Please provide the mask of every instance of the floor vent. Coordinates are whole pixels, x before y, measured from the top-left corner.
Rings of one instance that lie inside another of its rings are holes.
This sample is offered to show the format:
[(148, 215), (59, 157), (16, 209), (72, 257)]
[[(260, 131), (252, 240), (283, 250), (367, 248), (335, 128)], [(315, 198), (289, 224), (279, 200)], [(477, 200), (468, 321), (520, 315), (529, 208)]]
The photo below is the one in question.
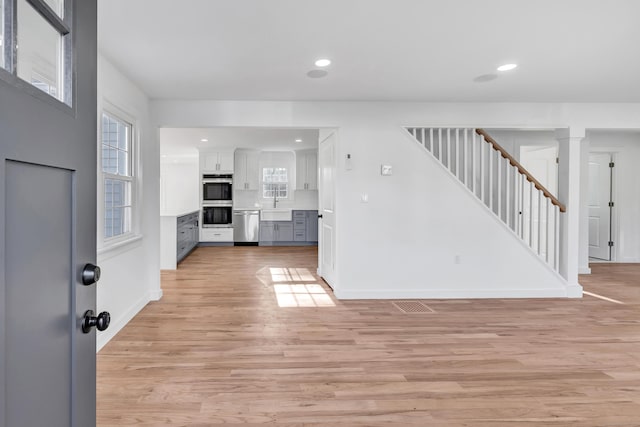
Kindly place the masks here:
[(435, 311), (426, 305), (418, 301), (396, 301), (391, 303), (397, 308), (404, 313), (408, 314), (429, 313), (435, 313)]

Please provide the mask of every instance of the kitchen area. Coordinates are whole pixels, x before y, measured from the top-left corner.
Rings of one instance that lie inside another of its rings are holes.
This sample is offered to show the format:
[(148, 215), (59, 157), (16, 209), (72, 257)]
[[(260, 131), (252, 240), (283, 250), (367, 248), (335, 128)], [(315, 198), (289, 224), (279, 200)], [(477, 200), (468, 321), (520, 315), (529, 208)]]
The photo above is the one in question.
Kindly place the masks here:
[(303, 246), (318, 245), (318, 129), (265, 129), (247, 128), (175, 129), (161, 129), (161, 269), (173, 269), (198, 246)]

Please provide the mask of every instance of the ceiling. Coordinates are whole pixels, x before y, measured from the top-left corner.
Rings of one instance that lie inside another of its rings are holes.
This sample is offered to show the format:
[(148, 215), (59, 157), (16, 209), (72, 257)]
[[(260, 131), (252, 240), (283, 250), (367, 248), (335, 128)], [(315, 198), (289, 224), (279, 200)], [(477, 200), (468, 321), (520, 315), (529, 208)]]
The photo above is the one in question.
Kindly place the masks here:
[[(640, 0), (371, 0), (99, 0), (99, 46), (102, 53), (142, 88), (151, 98), (237, 100), (440, 101), (577, 102), (640, 102), (640, 56), (637, 51), (640, 40)], [(333, 60), (325, 78), (308, 78), (307, 73), (316, 68), (313, 62), (322, 56)], [(511, 72), (497, 72), (496, 67), (509, 61), (520, 65)], [(486, 75), (496, 75), (495, 80), (483, 81)]]
[(313, 148), (317, 149), (319, 133), (318, 129), (283, 129), (261, 128), (228, 128), (160, 128), (160, 144), (161, 156), (175, 162), (181, 158), (190, 158), (197, 157), (199, 149), (242, 148), (275, 151), (288, 151)]

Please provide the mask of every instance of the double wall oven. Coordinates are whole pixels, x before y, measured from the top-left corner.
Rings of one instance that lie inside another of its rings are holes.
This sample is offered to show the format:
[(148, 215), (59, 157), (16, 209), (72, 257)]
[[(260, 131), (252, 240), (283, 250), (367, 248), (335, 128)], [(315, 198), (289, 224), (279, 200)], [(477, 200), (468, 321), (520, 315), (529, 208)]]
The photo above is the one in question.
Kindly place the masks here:
[(233, 178), (231, 174), (219, 174), (211, 175), (205, 174), (202, 178), (202, 228), (231, 227), (233, 223)]

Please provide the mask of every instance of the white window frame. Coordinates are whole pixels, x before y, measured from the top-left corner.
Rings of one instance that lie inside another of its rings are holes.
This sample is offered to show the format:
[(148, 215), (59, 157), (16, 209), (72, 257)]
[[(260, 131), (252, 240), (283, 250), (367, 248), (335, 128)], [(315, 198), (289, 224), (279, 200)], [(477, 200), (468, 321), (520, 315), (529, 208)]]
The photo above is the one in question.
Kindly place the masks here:
[(273, 197), (264, 197), (265, 193), (264, 188), (266, 183), (264, 181), (264, 168), (283, 168), (287, 170), (287, 197), (283, 198), (278, 197), (277, 200), (290, 201), (294, 200), (295, 166), (295, 153), (292, 151), (263, 151), (260, 153), (259, 164), (259, 197), (262, 203), (270, 203), (273, 201)]
[[(139, 222), (138, 190), (139, 186), (138, 162), (139, 144), (139, 128), (137, 119), (132, 115), (122, 110), (109, 102), (104, 101), (99, 111), (98, 121), (97, 155), (98, 159), (97, 207), (97, 229), (98, 253), (104, 253), (140, 239)], [(110, 117), (129, 125), (129, 141), (128, 160), (129, 176), (114, 174), (103, 171), (102, 156), (103, 118), (105, 114)], [(130, 223), (130, 229), (126, 232), (115, 236), (105, 237), (105, 219), (106, 214), (105, 199), (105, 184), (107, 179), (120, 180), (129, 183)]]
[[(269, 197), (265, 195), (267, 191), (275, 191), (273, 190), (268, 190), (265, 188), (267, 185), (271, 185), (276, 184), (285, 186), (286, 196), (283, 197), (277, 196), (277, 200), (285, 200), (290, 198), (291, 186), (291, 179), (290, 181), (291, 172), (290, 168), (285, 166), (263, 166), (261, 169), (261, 180), (262, 198), (266, 200), (270, 200), (274, 198), (273, 196)], [(265, 181), (265, 169), (285, 169), (287, 181)], [(282, 190), (276, 190), (278, 193)]]

